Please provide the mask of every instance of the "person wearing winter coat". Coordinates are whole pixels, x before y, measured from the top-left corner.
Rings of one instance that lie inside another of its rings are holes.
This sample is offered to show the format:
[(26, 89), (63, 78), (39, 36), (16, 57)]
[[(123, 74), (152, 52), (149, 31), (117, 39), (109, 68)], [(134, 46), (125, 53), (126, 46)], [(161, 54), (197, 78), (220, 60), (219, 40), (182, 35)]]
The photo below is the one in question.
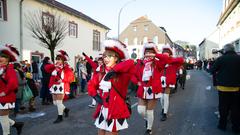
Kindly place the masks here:
[(51, 73), (49, 73), (46, 71), (46, 67), (49, 65), (51, 65), (50, 58), (48, 57), (44, 57), (42, 64), (40, 68), (42, 73), (42, 77), (41, 82), (42, 84), (40, 92), (40, 98), (42, 98), (42, 105), (48, 105), (52, 102), (52, 98), (49, 90), (49, 87), (48, 87), (51, 75)]
[(17, 130), (17, 134), (20, 135), (24, 124), (23, 122), (16, 122), (9, 118), (9, 116), (10, 110), (15, 108), (16, 97), (16, 93), (18, 88), (18, 80), (16, 71), (14, 70), (14, 66), (10, 63), (17, 61), (17, 59), (19, 55), (19, 53), (17, 49), (11, 45), (0, 46), (0, 121), (2, 129), (2, 135), (10, 135), (10, 126), (15, 127)]
[(180, 67), (184, 62), (184, 60), (182, 57), (174, 58), (173, 56), (173, 52), (171, 47), (169, 46), (171, 45), (164, 45), (162, 48), (162, 53), (167, 55), (169, 56), (168, 63), (161, 72), (161, 81), (163, 89), (162, 93), (162, 97), (160, 101), (161, 101), (162, 111), (162, 116), (161, 121), (165, 121), (167, 118), (167, 114), (169, 106), (169, 95), (172, 89), (174, 89), (176, 82), (176, 74)]
[(130, 116), (130, 111), (125, 101), (127, 94), (127, 88), (131, 77), (134, 70), (134, 61), (129, 59), (128, 53), (125, 45), (119, 41), (110, 39), (111, 40), (105, 40), (103, 43), (105, 50), (103, 54), (103, 58), (104, 64), (99, 67), (99, 70), (96, 71), (91, 79), (88, 84), (88, 94), (96, 100), (98, 104), (95, 111), (94, 115), (95, 121), (95, 125), (98, 129), (98, 135), (118, 135), (119, 131), (128, 128), (127, 120)]
[(65, 51), (61, 50), (60, 50), (57, 55), (55, 64), (50, 64), (45, 67), (45, 70), (49, 73), (51, 73), (50, 81), (48, 86), (52, 95), (53, 100), (53, 104), (57, 106), (58, 114), (58, 115), (57, 119), (53, 122), (54, 124), (59, 123), (63, 121), (63, 112), (66, 118), (67, 116), (68, 118), (70, 109), (66, 108), (63, 103), (64, 95), (66, 94), (70, 94), (70, 83), (74, 81), (74, 74), (73, 72), (67, 63), (67, 60), (69, 60), (68, 54)]
[(218, 98), (219, 103), (218, 107), (220, 116), (217, 128), (223, 131), (227, 129), (228, 117), (230, 115), (232, 127), (232, 130), (237, 133), (239, 133), (240, 131), (240, 69), (240, 56), (236, 53), (234, 45), (230, 44), (228, 44), (224, 46), (223, 51), (223, 55), (218, 58), (217, 59), (211, 67), (210, 72), (216, 76), (216, 87), (218, 91), (219, 100)]
[(35, 80), (33, 78), (33, 74), (32, 74), (29, 72), (27, 72), (25, 76), (26, 76), (27, 84), (30, 89), (31, 89), (33, 96), (29, 101), (29, 111), (32, 112), (36, 111), (35, 104), (35, 99), (39, 94), (37, 86)]
[[(97, 62), (94, 61), (83, 52), (82, 55), (83, 53), (83, 55), (87, 61), (91, 66), (93, 70), (93, 74), (99, 71), (100, 68), (103, 64), (103, 60), (102, 56), (101, 56), (97, 58)], [(95, 99), (93, 97), (92, 99), (92, 103), (89, 105), (87, 105), (91, 108), (94, 108), (96, 105), (97, 104)]]
[(26, 84), (26, 79), (23, 71), (20, 64), (18, 63), (14, 63), (14, 68), (16, 72), (18, 80), (18, 88), (16, 94), (16, 99), (14, 111), (14, 115), (16, 116), (19, 112), (19, 108), (21, 108), (22, 103), (23, 91)]
[(132, 81), (133, 83), (138, 85), (137, 95), (138, 99), (138, 105), (137, 109), (139, 114), (146, 120), (146, 128), (145, 135), (153, 134), (152, 133), (152, 129), (154, 118), (154, 110), (157, 103), (157, 100), (160, 98), (162, 89), (160, 78), (160, 73), (168, 62), (168, 56), (166, 55), (160, 54), (155, 43), (149, 42), (150, 43), (146, 43), (143, 47), (143, 52), (142, 59), (138, 59), (135, 68), (136, 69), (135, 73), (132, 77)]

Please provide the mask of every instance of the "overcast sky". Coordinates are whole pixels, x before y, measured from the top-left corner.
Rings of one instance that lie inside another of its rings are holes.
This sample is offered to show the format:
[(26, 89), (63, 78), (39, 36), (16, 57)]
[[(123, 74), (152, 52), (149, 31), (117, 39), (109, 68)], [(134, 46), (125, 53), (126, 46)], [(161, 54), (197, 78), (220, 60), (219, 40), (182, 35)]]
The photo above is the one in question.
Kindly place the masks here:
[[(173, 41), (180, 40), (187, 41), (193, 44), (197, 45), (215, 29), (222, 9), (222, 0), (135, 0), (123, 8), (121, 15), (120, 32), (124, 30), (132, 21), (142, 16), (147, 15), (150, 20), (156, 25), (165, 27), (169, 36)], [(118, 17), (119, 11), (123, 5), (132, 0), (57, 0), (87, 15), (110, 28), (111, 30), (108, 35), (110, 37), (117, 37), (118, 29)]]

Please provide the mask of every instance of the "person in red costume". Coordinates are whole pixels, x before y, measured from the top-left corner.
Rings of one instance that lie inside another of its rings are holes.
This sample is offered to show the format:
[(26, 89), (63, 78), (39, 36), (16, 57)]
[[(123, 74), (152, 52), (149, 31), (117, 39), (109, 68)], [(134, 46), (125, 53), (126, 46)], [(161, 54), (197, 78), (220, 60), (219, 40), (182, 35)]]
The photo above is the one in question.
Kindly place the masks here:
[(74, 81), (74, 76), (73, 72), (67, 62), (69, 59), (68, 55), (65, 51), (61, 50), (60, 50), (57, 55), (55, 64), (49, 64), (45, 66), (47, 72), (51, 73), (51, 75), (49, 85), (50, 90), (51, 94), (52, 92), (53, 104), (57, 106), (58, 112), (58, 116), (56, 120), (52, 123), (59, 123), (63, 121), (63, 112), (66, 118), (67, 116), (68, 118), (69, 112), (70, 110), (64, 106), (63, 101), (65, 93), (66, 94), (70, 94), (70, 83)]
[(161, 101), (162, 111), (162, 116), (161, 121), (165, 121), (167, 118), (167, 114), (169, 106), (169, 96), (171, 89), (173, 89), (175, 87), (176, 81), (176, 74), (180, 67), (184, 63), (184, 59), (182, 57), (174, 58), (173, 57), (173, 52), (171, 47), (169, 46), (171, 45), (164, 45), (162, 48), (162, 53), (168, 55), (169, 55), (169, 62), (164, 68), (161, 73), (161, 81), (163, 89)]
[(146, 121), (146, 127), (147, 129), (145, 133), (147, 135), (152, 134), (152, 127), (154, 119), (154, 109), (157, 103), (157, 99), (159, 99), (161, 95), (162, 94), (160, 94), (162, 90), (160, 78), (160, 72), (161, 72), (168, 61), (168, 57), (167, 55), (159, 54), (157, 48), (157, 47), (154, 43), (150, 42), (146, 43), (143, 47), (143, 58), (137, 60), (136, 68), (136, 72), (134, 76), (132, 77), (132, 81), (133, 83), (138, 85), (137, 96), (139, 100), (138, 101), (138, 109), (137, 107), (138, 112)]
[[(98, 72), (99, 71), (101, 66), (103, 65), (103, 61), (102, 54), (98, 56), (100, 57), (97, 58), (97, 62), (94, 61), (83, 52), (82, 54), (85, 58), (87, 61), (91, 66), (93, 70), (93, 74)], [(94, 108), (96, 105), (97, 104), (95, 99), (93, 97), (92, 99), (92, 103), (89, 105), (87, 105), (91, 108)]]
[(96, 100), (98, 104), (96, 108), (96, 112), (94, 114), (95, 124), (98, 129), (98, 135), (118, 135), (118, 131), (128, 128), (127, 118), (131, 117), (130, 116), (130, 112), (125, 101), (126, 95), (127, 95), (128, 85), (130, 81), (132, 74), (134, 71), (134, 61), (129, 58), (127, 50), (125, 45), (119, 41), (110, 39), (103, 42), (103, 46), (105, 47), (105, 51), (103, 54), (103, 65), (94, 73), (92, 78), (88, 84), (88, 94)]
[(18, 87), (18, 81), (17, 74), (12, 63), (13, 62), (17, 61), (17, 59), (19, 55), (19, 53), (17, 49), (11, 45), (0, 46), (0, 122), (2, 127), (3, 135), (10, 135), (10, 126), (12, 126), (16, 128), (17, 130), (17, 134), (20, 135), (24, 124), (23, 122), (16, 122), (9, 118), (9, 113), (11, 109), (15, 108), (16, 94)]

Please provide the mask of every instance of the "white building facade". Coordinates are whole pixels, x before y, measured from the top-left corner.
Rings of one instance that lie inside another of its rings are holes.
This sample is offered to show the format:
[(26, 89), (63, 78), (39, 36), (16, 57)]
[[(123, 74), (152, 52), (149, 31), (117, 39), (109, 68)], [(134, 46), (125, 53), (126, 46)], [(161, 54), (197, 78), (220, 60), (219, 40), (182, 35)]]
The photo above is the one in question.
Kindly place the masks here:
[[(101, 42), (106, 39), (106, 35), (110, 29), (102, 24), (98, 22), (84, 14), (54, 0), (0, 0), (0, 14), (2, 14), (3, 16), (0, 22), (0, 45), (8, 44), (12, 44), (18, 48), (21, 52), (22, 56), (22, 60), (28, 60), (28, 61), (40, 59), (46, 56), (50, 56), (50, 51), (47, 49), (40, 46), (40, 41), (33, 38), (31, 33), (26, 26), (28, 21), (26, 17), (31, 13), (38, 12), (42, 13), (42, 17), (49, 16), (54, 18), (53, 12), (65, 19), (68, 23), (68, 34), (62, 42), (60, 46), (56, 48), (55, 53), (61, 49), (66, 51), (69, 55), (70, 60), (69, 62), (71, 66), (74, 66), (78, 55), (84, 52), (90, 56), (96, 57), (104, 50), (100, 45)], [(7, 19), (4, 20), (4, 15), (7, 16)], [(2, 2), (2, 9), (1, 7)]]
[(220, 48), (222, 48), (225, 44), (229, 43), (233, 43), (235, 46), (237, 52), (240, 52), (240, 1), (238, 0), (223, 0), (223, 9), (220, 18), (218, 22), (218, 27), (220, 31)]
[(220, 33), (218, 32), (220, 32), (219, 29), (214, 30), (208, 37), (206, 37), (199, 45), (199, 59), (202, 60), (207, 59), (214, 58), (218, 57), (218, 54), (214, 54), (212, 53), (213, 49), (216, 50), (220, 49), (219, 46), (220, 41), (219, 36)]

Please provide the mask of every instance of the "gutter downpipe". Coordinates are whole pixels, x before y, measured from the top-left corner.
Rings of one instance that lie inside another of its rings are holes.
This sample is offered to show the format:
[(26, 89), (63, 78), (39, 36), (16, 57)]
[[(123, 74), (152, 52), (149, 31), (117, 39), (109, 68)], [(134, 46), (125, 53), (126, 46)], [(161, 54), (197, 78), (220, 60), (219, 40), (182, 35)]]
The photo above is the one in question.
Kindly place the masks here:
[(23, 34), (22, 21), (22, 9), (23, 1), (25, 0), (21, 0), (20, 3), (20, 49), (19, 47), (20, 55), (20, 60), (23, 60)]

